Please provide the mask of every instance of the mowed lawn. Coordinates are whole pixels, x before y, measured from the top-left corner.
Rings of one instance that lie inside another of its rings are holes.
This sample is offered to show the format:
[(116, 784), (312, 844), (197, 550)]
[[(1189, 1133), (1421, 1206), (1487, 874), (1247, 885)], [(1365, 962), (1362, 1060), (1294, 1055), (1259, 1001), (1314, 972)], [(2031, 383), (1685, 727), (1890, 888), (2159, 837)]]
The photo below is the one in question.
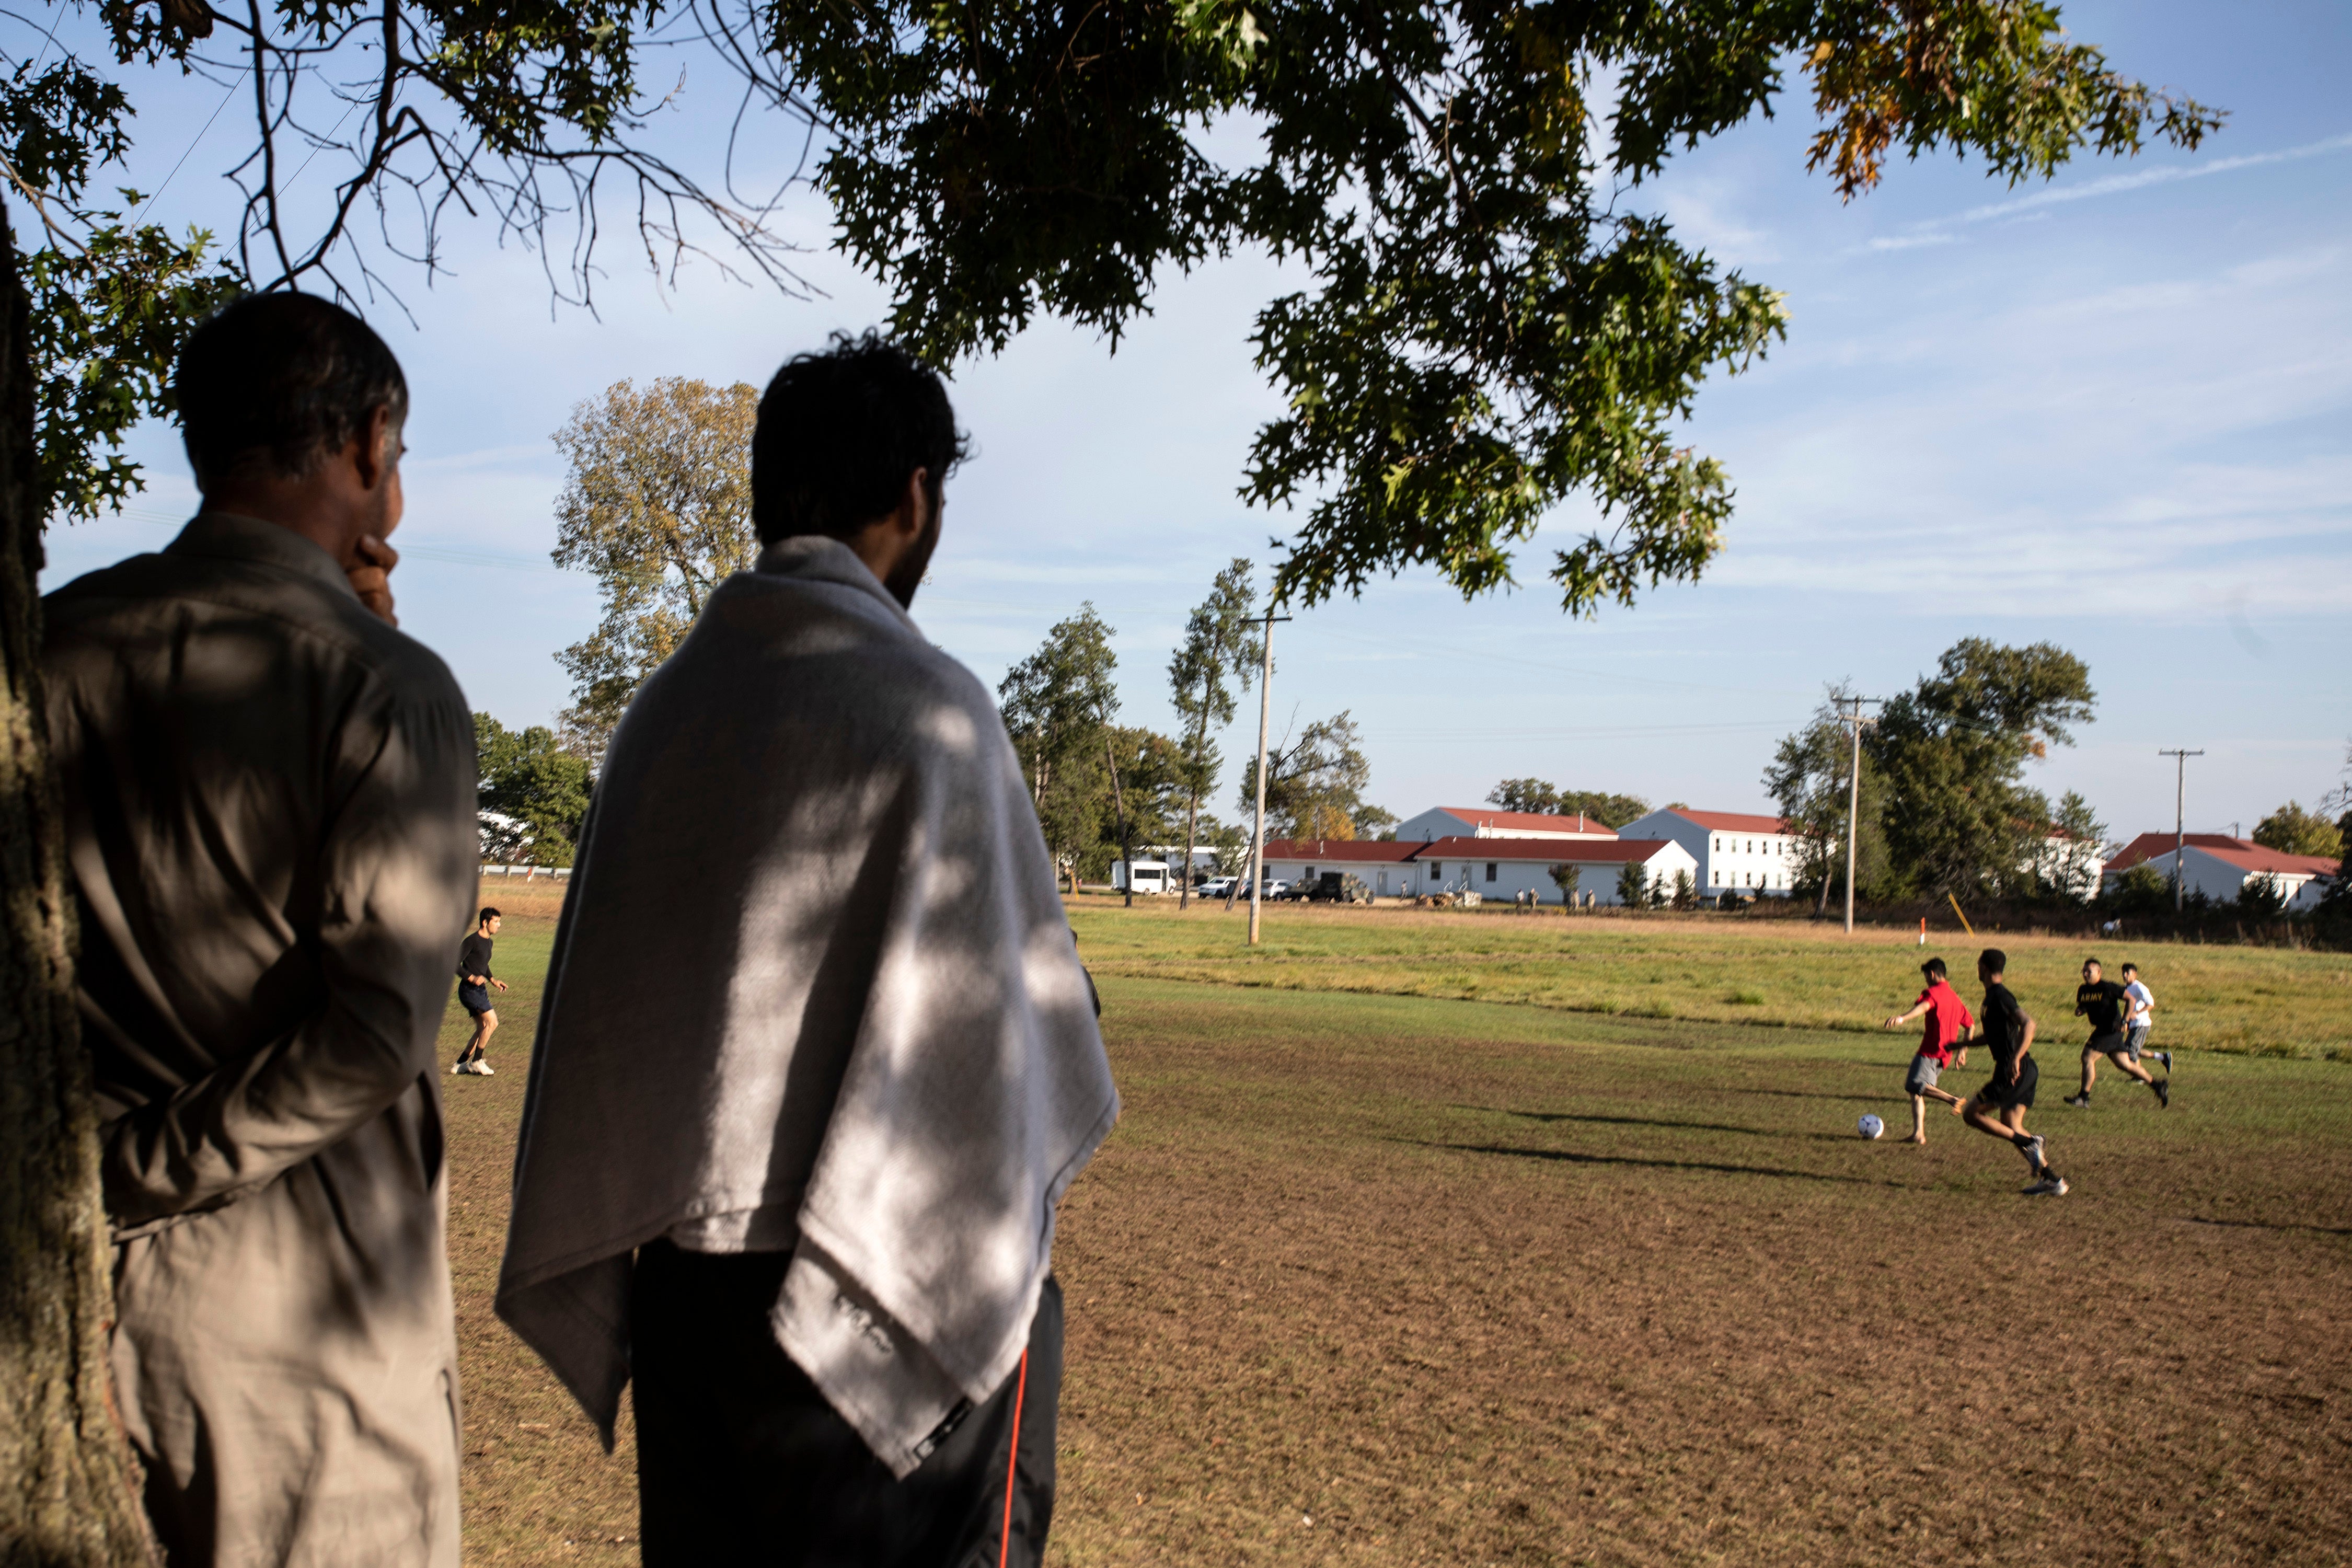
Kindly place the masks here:
[[(2352, 1066), (2207, 1053), (2184, 1059), (2173, 1110), (2105, 1087), (2092, 1112), (2061, 1107), (2074, 1052), (2052, 1050), (2038, 1126), (2077, 1189), (2063, 1200), (2023, 1199), (2018, 1155), (1937, 1114), (1925, 1150), (1853, 1135), (1865, 1110), (1905, 1131), (1904, 1038), (1377, 994), (1181, 983), (1106, 974), (1105, 1028), (1127, 1107), (1120, 1127), (1066, 1204), (1056, 1258), (1071, 1310), (1054, 1559), (1066, 1563), (2339, 1563), (2352, 1558)], [(446, 1079), (467, 1433), (467, 1557), (511, 1563), (635, 1561), (632, 1457), (606, 1457), (566, 1394), (489, 1313), (530, 1026), (552, 915), (510, 917), (499, 952), (509, 981), (494, 1079)], [(1117, 911), (1078, 917), (1097, 971), (1118, 967)]]
[(2011, 985), (2047, 1032), (2078, 1030), (2071, 1013), (2082, 960), (2099, 956), (2114, 979), (2123, 961), (2137, 962), (2158, 1000), (2160, 1043), (2188, 1049), (2352, 1059), (2352, 955), (2294, 950), (1935, 930), (1922, 952), (1916, 932), (1864, 928), (1849, 937), (1837, 923), (1766, 917), (1513, 911), (1508, 906), (1465, 911), (1268, 905), (1261, 947), (1244, 946), (1245, 910), (1198, 905), (1180, 916), (1171, 898), (1143, 899), (1130, 910), (1108, 896), (1077, 900), (1072, 920), (1096, 973), (1270, 988), (1330, 990), (1515, 1003), (1605, 1015), (1866, 1031), (1916, 995), (1917, 964), (1928, 952), (1945, 956), (1956, 984), (1973, 1001), (1975, 954), (1990, 945), (2011, 953)]

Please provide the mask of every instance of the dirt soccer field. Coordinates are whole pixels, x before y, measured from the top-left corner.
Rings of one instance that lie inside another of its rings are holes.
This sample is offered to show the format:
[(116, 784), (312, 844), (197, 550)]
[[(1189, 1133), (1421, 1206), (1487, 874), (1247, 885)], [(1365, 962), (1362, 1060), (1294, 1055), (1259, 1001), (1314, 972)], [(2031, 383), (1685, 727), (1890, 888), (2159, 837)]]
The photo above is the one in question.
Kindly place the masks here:
[[(2074, 1052), (2046, 1047), (2041, 1129), (2078, 1190), (2062, 1200), (2021, 1198), (2022, 1160), (1938, 1113), (1924, 1150), (1853, 1135), (1865, 1110), (1908, 1128), (1898, 1083), (1908, 1038), (1307, 989), (1255, 989), (1108, 975), (1105, 1030), (1128, 1108), (1120, 1127), (1066, 1204), (1056, 1259), (1071, 1309), (1055, 1560), (1066, 1563), (2338, 1563), (2351, 1558), (2352, 1065), (2198, 1052), (2182, 1058), (2173, 1110), (2104, 1083), (2093, 1111), (2062, 1107)], [(530, 1034), (551, 920), (507, 890), (499, 971), (511, 981), (492, 1079), (447, 1079), (467, 1432), (467, 1557), (500, 1563), (635, 1561), (632, 1457), (605, 1457), (566, 1395), (488, 1311)], [(1089, 957), (1113, 963), (1115, 912), (1082, 915)]]

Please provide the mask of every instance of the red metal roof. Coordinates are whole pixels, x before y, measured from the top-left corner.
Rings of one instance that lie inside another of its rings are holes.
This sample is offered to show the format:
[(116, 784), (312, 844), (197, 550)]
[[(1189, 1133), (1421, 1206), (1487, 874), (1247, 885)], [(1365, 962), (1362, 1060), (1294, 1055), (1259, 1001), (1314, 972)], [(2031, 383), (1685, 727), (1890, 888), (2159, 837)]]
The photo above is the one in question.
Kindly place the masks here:
[(1423, 847), (1420, 843), (1385, 840), (1268, 840), (1264, 852), (1265, 860), (1297, 860), (1308, 863), (1335, 862), (1401, 863)]
[(1669, 809), (1673, 814), (1710, 830), (1729, 832), (1782, 834), (1790, 831), (1786, 819), (1779, 816), (1701, 811), (1676, 807)]
[(1561, 839), (1486, 838), (1457, 836), (1405, 847), (1414, 851), (1413, 859), (1593, 864), (1616, 864), (1646, 862), (1673, 841), (1658, 839)]
[(1580, 814), (1564, 816), (1501, 811), (1489, 808), (1441, 806), (1436, 809), (1477, 826), (1498, 831), (1516, 829), (1525, 832), (1575, 832), (1613, 837), (1616, 830), (1597, 818)]
[[(2340, 863), (2333, 857), (2295, 855), (2273, 849), (2247, 840), (2219, 834), (2187, 834), (2184, 843), (2248, 872), (2281, 872), (2297, 875), (2336, 875)], [(2177, 836), (2168, 833), (2141, 833), (2117, 857), (2107, 862), (2105, 869), (2111, 874), (2173, 852)]]

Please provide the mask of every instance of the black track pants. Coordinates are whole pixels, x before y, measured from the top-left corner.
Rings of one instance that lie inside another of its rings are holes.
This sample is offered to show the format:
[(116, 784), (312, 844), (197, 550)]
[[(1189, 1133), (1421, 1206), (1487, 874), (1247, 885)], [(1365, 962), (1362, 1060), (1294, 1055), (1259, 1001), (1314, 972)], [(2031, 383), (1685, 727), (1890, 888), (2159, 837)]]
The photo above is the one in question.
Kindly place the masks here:
[(1061, 1290), (1049, 1278), (1042, 1293), (1024, 1364), (987, 1402), (972, 1409), (916, 1472), (897, 1480), (777, 1344), (768, 1320), (790, 1260), (787, 1253), (700, 1255), (658, 1241), (639, 1250), (633, 1290), (632, 1366), (640, 1489), (642, 1561), (651, 1568), (757, 1564), (763, 1568), (1031, 1568), (1041, 1563), (1054, 1503), (1055, 1426), (1064, 1339)]

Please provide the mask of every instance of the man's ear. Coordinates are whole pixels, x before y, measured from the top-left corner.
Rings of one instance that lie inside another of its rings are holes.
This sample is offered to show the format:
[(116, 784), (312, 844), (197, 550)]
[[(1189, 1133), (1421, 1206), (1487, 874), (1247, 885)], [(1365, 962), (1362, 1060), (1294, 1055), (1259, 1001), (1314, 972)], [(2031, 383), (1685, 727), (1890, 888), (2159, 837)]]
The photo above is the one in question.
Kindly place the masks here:
[(895, 512), (894, 520), (899, 531), (910, 539), (919, 536), (929, 524), (931, 506), (927, 468), (918, 467), (910, 472), (906, 489)]
[(372, 491), (381, 487), (397, 461), (402, 431), (388, 405), (372, 410), (355, 441), (354, 463), (363, 487)]

